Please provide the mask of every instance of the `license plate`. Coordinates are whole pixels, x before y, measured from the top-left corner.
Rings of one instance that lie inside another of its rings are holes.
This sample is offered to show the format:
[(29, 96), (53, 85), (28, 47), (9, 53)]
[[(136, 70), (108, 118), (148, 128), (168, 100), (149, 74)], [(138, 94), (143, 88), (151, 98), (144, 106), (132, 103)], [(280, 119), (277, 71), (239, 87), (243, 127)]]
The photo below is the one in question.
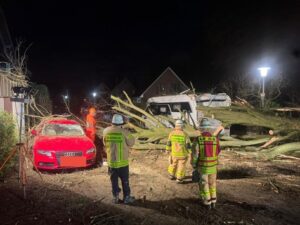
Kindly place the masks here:
[(62, 155), (65, 156), (73, 156), (71, 157), (76, 156), (76, 153), (74, 152), (66, 152)]
[(63, 167), (85, 167), (86, 165), (86, 157), (82, 156), (71, 156), (73, 157), (67, 156), (61, 156), (60, 159), (60, 166)]

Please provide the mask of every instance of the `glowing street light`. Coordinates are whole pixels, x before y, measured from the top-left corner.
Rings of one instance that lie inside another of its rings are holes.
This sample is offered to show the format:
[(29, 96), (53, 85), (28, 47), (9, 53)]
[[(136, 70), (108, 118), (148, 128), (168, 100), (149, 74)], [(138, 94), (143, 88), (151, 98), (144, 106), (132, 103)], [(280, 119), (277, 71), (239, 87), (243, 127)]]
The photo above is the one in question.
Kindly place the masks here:
[(67, 100), (68, 100), (69, 96), (68, 95), (64, 95), (64, 99)]
[(262, 86), (261, 101), (261, 105), (263, 109), (265, 105), (265, 78), (268, 74), (268, 72), (270, 69), (270, 67), (262, 67), (258, 68), (258, 69), (262, 78)]
[(98, 93), (94, 92), (92, 94), (94, 101), (94, 106), (96, 103), (96, 98), (97, 94)]

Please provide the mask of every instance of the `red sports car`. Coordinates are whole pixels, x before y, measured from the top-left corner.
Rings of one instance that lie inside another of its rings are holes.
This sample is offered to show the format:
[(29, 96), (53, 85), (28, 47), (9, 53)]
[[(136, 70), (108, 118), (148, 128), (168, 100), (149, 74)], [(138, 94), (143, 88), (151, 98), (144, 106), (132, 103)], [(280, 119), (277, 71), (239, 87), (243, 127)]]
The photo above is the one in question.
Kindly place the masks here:
[(63, 119), (52, 119), (54, 120), (49, 120), (39, 125), (37, 129), (32, 131), (33, 136), (34, 134), (33, 153), (35, 166), (39, 169), (43, 169), (50, 170), (66, 168), (74, 168), (87, 167), (95, 164), (96, 156), (96, 148), (94, 144), (86, 135), (80, 124), (73, 120)]

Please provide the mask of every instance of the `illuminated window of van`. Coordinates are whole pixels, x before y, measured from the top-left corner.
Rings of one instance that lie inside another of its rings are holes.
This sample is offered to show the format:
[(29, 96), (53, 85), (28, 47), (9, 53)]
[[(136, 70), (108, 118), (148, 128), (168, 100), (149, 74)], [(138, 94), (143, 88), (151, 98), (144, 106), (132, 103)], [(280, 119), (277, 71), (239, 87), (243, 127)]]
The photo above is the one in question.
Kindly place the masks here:
[(185, 111), (190, 113), (192, 111), (189, 103), (187, 102), (179, 102), (175, 103), (170, 103), (171, 108), (172, 112), (181, 112)]
[(173, 112), (180, 112), (181, 110), (181, 104), (173, 104), (172, 109)]

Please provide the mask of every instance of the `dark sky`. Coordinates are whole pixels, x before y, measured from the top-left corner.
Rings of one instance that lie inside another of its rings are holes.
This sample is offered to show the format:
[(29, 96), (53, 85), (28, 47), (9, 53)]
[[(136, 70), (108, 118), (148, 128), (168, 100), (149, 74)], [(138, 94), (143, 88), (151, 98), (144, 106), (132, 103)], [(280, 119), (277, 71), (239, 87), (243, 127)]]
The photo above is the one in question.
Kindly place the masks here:
[(88, 94), (102, 81), (112, 88), (122, 77), (128, 77), (141, 91), (164, 70), (167, 66), (171, 66), (186, 82), (192, 81), (199, 91), (216, 86), (223, 77), (230, 76), (237, 73), (252, 73), (257, 76), (256, 67), (263, 64), (272, 67), (272, 73), (283, 73), (299, 85), (300, 53), (300, 1), (271, 1), (267, 0), (255, 1), (214, 1), (204, 0), (190, 1), (176, 0), (146, 1), (61, 1), (0, 0), (0, 4), (5, 12), (10, 30), (14, 39), (21, 38), (33, 44), (29, 52), (29, 69), (32, 73), (32, 81), (46, 84), (49, 88), (53, 97), (60, 95), (67, 88), (71, 94), (76, 96)]

